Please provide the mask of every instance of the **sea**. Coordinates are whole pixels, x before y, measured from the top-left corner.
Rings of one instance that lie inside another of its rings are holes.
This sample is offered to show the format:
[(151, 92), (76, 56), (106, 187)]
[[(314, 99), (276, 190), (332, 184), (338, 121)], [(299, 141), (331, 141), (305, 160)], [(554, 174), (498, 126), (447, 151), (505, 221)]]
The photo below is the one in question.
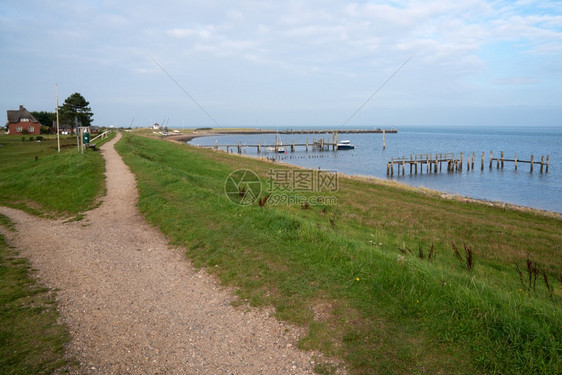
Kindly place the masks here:
[[(392, 180), (415, 187), (423, 187), (451, 194), (482, 200), (507, 203), (555, 212), (562, 213), (562, 127), (446, 127), (406, 126), (397, 128), (398, 133), (385, 133), (385, 148), (383, 148), (383, 135), (379, 133), (359, 134), (338, 134), (338, 140), (349, 140), (356, 149), (343, 151), (306, 152), (304, 147), (297, 147), (295, 152), (290, 152), (290, 143), (311, 143), (322, 138), (329, 142), (333, 141), (331, 134), (236, 134), (195, 138), (190, 143), (194, 145), (209, 146), (217, 144), (274, 144), (277, 138), (287, 149), (287, 154), (277, 154), (271, 151), (258, 154), (255, 147), (243, 148), (243, 153), (250, 156), (273, 158), (288, 163), (308, 168), (336, 171), (340, 174), (369, 176), (387, 180)], [(387, 175), (387, 164), (390, 160), (420, 154), (454, 153), (455, 158), (459, 159), (461, 151), (465, 157), (462, 171), (448, 173), (445, 163), (441, 172), (428, 174), (424, 166), (423, 173), (411, 174), (406, 164), (406, 174), (398, 174), (396, 165), (393, 177)], [(489, 169), (490, 150), (496, 159), (503, 150), (505, 159), (530, 160), (531, 155), (539, 162), (542, 156), (550, 158), (548, 171), (540, 172), (540, 165), (534, 165), (532, 174), (529, 164), (519, 163), (516, 171), (513, 162), (505, 162), (503, 169), (497, 169), (495, 160)], [(474, 169), (466, 170), (466, 157), (471, 157), (475, 153)], [(481, 171), (481, 155), (483, 151), (485, 156), (484, 169)], [(337, 126), (322, 128), (338, 130)]]

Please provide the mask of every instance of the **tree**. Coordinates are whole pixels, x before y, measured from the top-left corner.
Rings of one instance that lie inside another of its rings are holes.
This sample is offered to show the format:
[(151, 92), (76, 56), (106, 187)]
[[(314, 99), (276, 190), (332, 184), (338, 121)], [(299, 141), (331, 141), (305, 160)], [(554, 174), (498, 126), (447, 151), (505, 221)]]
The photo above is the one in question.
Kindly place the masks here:
[[(32, 111), (31, 114), (41, 123), (42, 127), (42, 133), (44, 133), (43, 128), (43, 127), (47, 127), (50, 128), (53, 126), (53, 122), (56, 121), (56, 113), (54, 112), (40, 111)], [(50, 129), (46, 129), (45, 132), (48, 133)]]
[(90, 126), (93, 120), (93, 114), (89, 105), (90, 103), (86, 101), (82, 95), (78, 93), (74, 93), (67, 98), (64, 103), (59, 109), (60, 120), (62, 123), (74, 126), (75, 122), (76, 117), (81, 125), (82, 126)]

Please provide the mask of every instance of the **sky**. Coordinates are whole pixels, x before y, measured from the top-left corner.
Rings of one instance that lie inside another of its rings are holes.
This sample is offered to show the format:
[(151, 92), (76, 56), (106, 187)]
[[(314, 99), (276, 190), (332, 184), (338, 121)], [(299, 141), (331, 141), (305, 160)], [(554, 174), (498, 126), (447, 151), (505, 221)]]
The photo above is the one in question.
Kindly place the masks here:
[(5, 111), (24, 105), (30, 111), (55, 111), (57, 90), (60, 104), (76, 91), (90, 102), (95, 125), (145, 127), (156, 122), (173, 127), (322, 127), (479, 126), (562, 126), (562, 1), (508, 0), (387, 0), (383, 1), (307, 0), (280, 1), (260, 0), (160, 0), (93, 0), (89, 1), (29, 0), (0, 0), (0, 110)]

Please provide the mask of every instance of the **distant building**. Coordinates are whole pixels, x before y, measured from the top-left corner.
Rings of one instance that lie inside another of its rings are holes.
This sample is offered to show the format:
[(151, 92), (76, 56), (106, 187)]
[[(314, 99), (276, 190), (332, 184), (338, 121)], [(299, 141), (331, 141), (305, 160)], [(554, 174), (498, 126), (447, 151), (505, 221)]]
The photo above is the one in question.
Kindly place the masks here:
[(154, 123), (153, 126), (153, 130), (160, 130), (160, 125), (158, 123)]
[(74, 133), (74, 129), (72, 126), (65, 124), (59, 126), (59, 130), (60, 134), (65, 135), (69, 135)]
[(8, 122), (7, 121), (8, 134), (13, 135), (40, 135), (41, 123), (29, 112), (20, 104), (19, 110), (7, 110), (7, 114)]

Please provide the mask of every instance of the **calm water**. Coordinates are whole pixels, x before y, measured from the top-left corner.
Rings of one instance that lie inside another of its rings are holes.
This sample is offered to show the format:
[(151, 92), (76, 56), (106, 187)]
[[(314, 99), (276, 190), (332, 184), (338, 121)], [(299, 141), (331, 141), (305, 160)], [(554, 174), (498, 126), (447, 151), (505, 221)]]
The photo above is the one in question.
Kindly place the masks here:
[[(391, 179), (413, 186), (422, 186), (436, 190), (481, 199), (506, 202), (562, 213), (562, 128), (489, 128), (401, 127), (398, 134), (386, 134), (386, 149), (382, 150), (382, 134), (340, 134), (339, 139), (348, 139), (356, 146), (355, 150), (332, 152), (305, 152), (303, 148), (297, 148), (296, 152), (286, 154), (264, 153), (260, 156), (271, 157), (304, 167), (336, 170), (340, 173), (373, 176), (384, 179)], [(420, 173), (410, 175), (408, 165), (405, 175), (397, 175), (396, 170), (393, 178), (386, 176), (386, 166), (389, 159), (414, 154), (454, 153), (457, 159), (462, 151), (465, 157), (475, 151), (475, 170), (466, 171), (466, 162), (462, 172), (448, 173), (444, 171), (434, 174)], [(234, 144), (240, 141), (243, 144), (271, 144), (275, 142), (275, 135), (258, 134), (256, 135), (233, 135), (196, 138), (191, 143), (197, 145)], [(535, 165), (533, 174), (528, 164), (519, 164), (516, 172), (512, 162), (506, 163), (503, 170), (497, 170), (495, 161), (492, 170), (489, 169), (489, 152), (494, 151), (494, 157), (499, 156), (502, 150), (506, 159), (512, 159), (516, 153), (519, 159), (530, 160), (531, 153), (539, 162), (541, 155), (550, 155), (549, 173), (540, 174), (540, 166)], [(323, 138), (331, 141), (331, 135), (309, 135), (279, 135), (283, 144), (303, 143), (307, 140)], [(480, 171), (481, 152), (485, 152), (485, 169)], [(256, 148), (247, 148), (245, 154), (256, 155)]]

